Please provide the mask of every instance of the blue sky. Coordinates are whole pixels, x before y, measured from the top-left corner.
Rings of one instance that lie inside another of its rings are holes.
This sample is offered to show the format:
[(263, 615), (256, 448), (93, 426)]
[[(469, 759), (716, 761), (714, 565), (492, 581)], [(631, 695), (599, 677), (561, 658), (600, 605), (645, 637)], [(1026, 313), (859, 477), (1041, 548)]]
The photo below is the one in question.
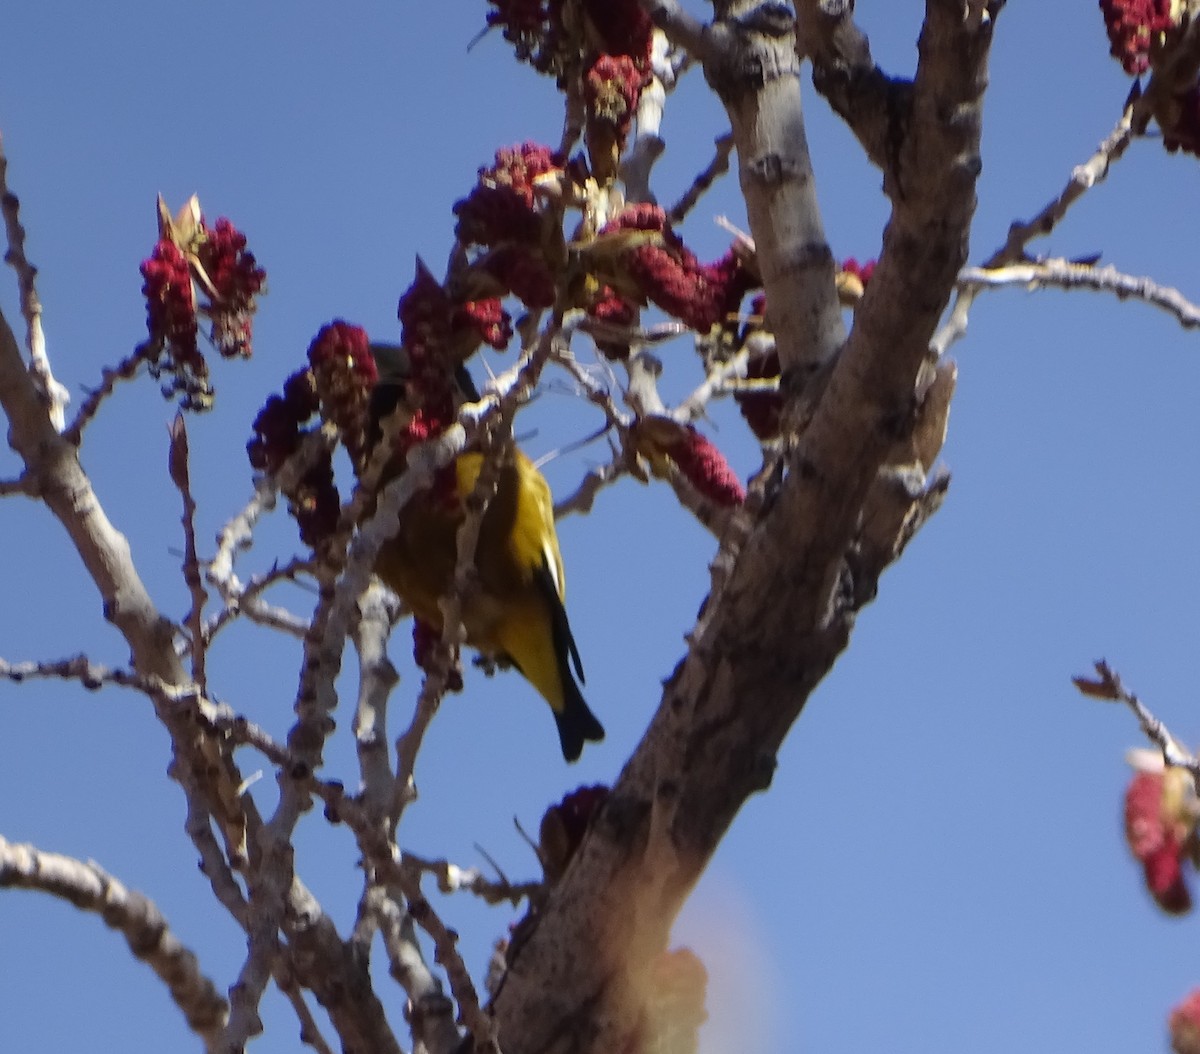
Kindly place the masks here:
[[(1105, 655), (1184, 741), (1200, 740), (1193, 665), (1200, 610), (1197, 548), (1200, 346), (1162, 313), (1089, 295), (1008, 291), (983, 296), (954, 355), (961, 373), (944, 458), (955, 477), (947, 504), (883, 581), (849, 648), (787, 739), (772, 790), (745, 807), (676, 929), (705, 959), (712, 977), (705, 1051), (962, 1051), (1155, 1049), (1169, 1008), (1200, 980), (1193, 919), (1165, 920), (1151, 905), (1119, 834), (1124, 750), (1139, 741), (1129, 715), (1077, 697), (1068, 679)], [(558, 138), (561, 108), (551, 83), (514, 64), (498, 35), (468, 50), (485, 5), (254, 3), (83, 5), (47, 0), (5, 13), (0, 122), (39, 280), (51, 357), (59, 378), (78, 394), (144, 335), (138, 266), (155, 241), (155, 194), (176, 206), (196, 191), (210, 219), (233, 218), (270, 276), (250, 364), (219, 364), (217, 410), (189, 423), (203, 544), (251, 493), (244, 446), (257, 407), (299, 363), (320, 324), (345, 316), (384, 340), (398, 336), (395, 308), (419, 254), (440, 272), (452, 239), (451, 208), (499, 145)], [(519, 678), (468, 676), (467, 692), (444, 705), (418, 769), (422, 800), (406, 817), (401, 841), (418, 852), (479, 865), (478, 843), (515, 878), (535, 867), (511, 820), (535, 830), (544, 806), (579, 783), (611, 780), (644, 730), (705, 591), (713, 545), (664, 488), (625, 483), (605, 494), (592, 515), (560, 524), (571, 616), (588, 674), (587, 697), (609, 732), (573, 769), (563, 765), (545, 707)], [(35, 684), (0, 687), (0, 835), (96, 861), (153, 899), (222, 987), (237, 975), (245, 942), (212, 901), (183, 830), (183, 796), (165, 777), (169, 746), (144, 700), (131, 693)], [(986, 116), (984, 171), (970, 257), (981, 262), (1001, 241), (1010, 221), (1036, 213), (1114, 125), (1127, 91), (1094, 3), (1010, 4), (1000, 19)], [(157, 981), (98, 920), (41, 895), (0, 894), (0, 1017), (14, 1051), (190, 1049), (185, 1027)], [(1141, 141), (1038, 251), (1103, 258), (1197, 296), (1196, 161)], [(81, 457), (110, 516), (127, 536), (156, 603), (175, 617), (185, 612), (178, 499), (164, 472), (170, 407), (146, 378), (121, 388), (87, 434)], [(119, 666), (128, 656), (59, 527), (37, 505), (4, 499), (0, 655), (12, 660), (75, 654)], [(838, 256), (874, 257), (887, 211), (878, 176), (805, 83), (810, 133), (827, 232)], [(298, 678), (298, 648), (248, 625), (230, 632), (210, 658), (210, 681), (225, 700), (283, 738)], [(656, 188), (670, 201), (707, 160), (725, 118), (694, 71), (669, 103)], [(343, 928), (352, 918), (359, 879), (350, 835), (326, 826), (316, 810), (300, 829), (297, 867)], [(593, 429), (593, 411), (552, 383), (519, 424), (536, 456)], [(877, 59), (893, 73), (911, 72), (922, 4), (859, 4)], [(512, 916), (462, 897), (442, 905), (476, 974)], [(744, 217), (730, 179), (701, 201), (684, 233), (703, 259), (726, 248), (714, 216)], [(759, 456), (737, 417), (720, 408), (709, 431), (745, 476)], [(240, 567), (259, 570), (298, 548), (292, 523), (277, 514)], [(292, 1012), (273, 991), (263, 1005), (268, 1032), (253, 1048), (270, 1054), (298, 1048)], [(680, 396), (699, 380), (693, 351), (683, 342), (664, 351), (666, 394)], [(604, 453), (589, 448), (557, 458), (545, 473), (562, 494)], [(356, 783), (348, 713), (328, 749), (329, 775)], [(403, 627), (391, 647), (406, 676), (392, 704), (397, 727), (416, 689)], [(401, 1030), (403, 995), (383, 980), (383, 999)], [(0, 303), (16, 319), (15, 282), (3, 278)], [(302, 611), (312, 598), (295, 588), (277, 598)], [(0, 477), (16, 474), (15, 457), (2, 450)], [(269, 807), (273, 780), (255, 788)]]

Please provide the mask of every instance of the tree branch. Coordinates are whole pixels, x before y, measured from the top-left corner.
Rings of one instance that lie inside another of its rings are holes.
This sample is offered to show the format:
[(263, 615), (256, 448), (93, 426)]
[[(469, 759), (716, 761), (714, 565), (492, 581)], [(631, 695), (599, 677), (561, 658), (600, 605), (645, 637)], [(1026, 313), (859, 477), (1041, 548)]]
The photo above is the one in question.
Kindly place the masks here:
[(81, 909), (99, 914), (107, 926), (121, 932), (134, 955), (148, 964), (167, 987), (171, 997), (184, 1016), (190, 1029), (203, 1039), (207, 1050), (214, 1051), (228, 1007), (217, 988), (200, 970), (196, 956), (178, 940), (154, 903), (142, 894), (129, 889), (93, 861), (84, 862), (69, 856), (41, 851), (31, 845), (10, 843), (0, 836), (0, 886), (36, 890), (64, 899)]

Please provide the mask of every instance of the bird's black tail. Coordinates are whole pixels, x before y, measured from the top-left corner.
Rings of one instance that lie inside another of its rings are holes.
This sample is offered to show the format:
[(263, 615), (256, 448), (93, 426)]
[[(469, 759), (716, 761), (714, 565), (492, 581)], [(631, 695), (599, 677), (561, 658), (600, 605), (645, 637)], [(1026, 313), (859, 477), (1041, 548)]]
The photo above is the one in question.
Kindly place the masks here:
[(563, 694), (562, 710), (554, 712), (563, 755), (569, 763), (579, 759), (585, 741), (597, 742), (603, 740), (605, 733), (602, 725), (588, 706), (572, 673), (572, 665), (580, 681), (584, 680), (581, 662), (562, 601), (546, 568), (540, 570), (543, 591), (550, 605), (553, 642)]
[(585, 741), (602, 741), (605, 734), (602, 725), (588, 706), (572, 676), (563, 666), (564, 703), (562, 711), (554, 712), (563, 755), (568, 762), (574, 762), (579, 758)]

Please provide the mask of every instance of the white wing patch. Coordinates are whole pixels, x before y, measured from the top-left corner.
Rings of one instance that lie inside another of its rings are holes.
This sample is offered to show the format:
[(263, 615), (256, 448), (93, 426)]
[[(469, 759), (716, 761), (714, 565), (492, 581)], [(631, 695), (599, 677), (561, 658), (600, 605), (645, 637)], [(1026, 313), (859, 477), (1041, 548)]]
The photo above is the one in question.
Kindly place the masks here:
[(543, 561), (552, 579), (556, 592), (561, 599), (565, 596), (564, 584), (561, 572), (561, 565), (557, 554), (551, 544), (549, 538), (543, 542), (542, 551)]

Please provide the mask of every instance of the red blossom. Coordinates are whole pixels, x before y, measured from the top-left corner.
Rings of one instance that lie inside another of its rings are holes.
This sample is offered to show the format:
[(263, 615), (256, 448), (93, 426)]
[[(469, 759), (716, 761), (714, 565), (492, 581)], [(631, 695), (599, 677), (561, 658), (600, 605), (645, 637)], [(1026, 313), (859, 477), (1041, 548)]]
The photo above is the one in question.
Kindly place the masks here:
[(511, 339), (513, 332), (511, 319), (498, 297), (464, 302), (454, 310), (451, 320), (452, 330), (459, 331), (465, 329), (474, 331), (482, 341), (499, 351), (504, 350)]
[(745, 489), (735, 473), (717, 447), (690, 425), (683, 433), (679, 441), (665, 451), (678, 467), (680, 471), (701, 494), (723, 507), (737, 506), (744, 502), (746, 495)]
[[(757, 438), (764, 442), (778, 436), (782, 411), (782, 398), (778, 391), (745, 391), (735, 393), (735, 399), (744, 418)], [(771, 350), (752, 355), (748, 360), (745, 375), (747, 380), (779, 379), (781, 369), (777, 351)], [(751, 319), (743, 329), (740, 339), (743, 345), (753, 333), (765, 330), (766, 296), (760, 292), (751, 301)]]
[[(765, 442), (776, 437), (779, 433), (783, 402), (779, 391), (747, 391), (735, 393), (735, 398), (745, 420), (758, 439)], [(780, 377), (780, 364), (777, 352), (771, 351), (751, 357), (747, 363), (746, 376), (747, 380), (776, 379)]]
[(406, 380), (410, 400), (414, 408), (414, 416), (400, 438), (400, 445), (404, 449), (443, 430), (453, 420), (454, 410), (453, 372), (457, 365), (450, 351), (454, 309), (443, 287), (422, 263), (418, 263), (416, 277), (399, 301), (398, 314), (402, 329), (402, 342), (409, 361), (409, 374)]
[(626, 55), (615, 56), (606, 54), (598, 58), (586, 75), (584, 88), (589, 120), (604, 122), (612, 127), (622, 139), (628, 134), (636, 109), (638, 98), (645, 81), (645, 74), (636, 67), (632, 58)]
[(570, 60), (572, 50), (562, 18), (563, 0), (488, 0), (495, 10), (489, 12), (486, 19), (489, 26), (501, 27), (504, 38), (513, 44), (518, 60), (527, 62), (540, 72), (560, 75)]
[(336, 319), (322, 328), (310, 344), (308, 355), (316, 393), (320, 400), (323, 417), (338, 426), (342, 440), (357, 465), (365, 454), (370, 395), (378, 376), (375, 359), (370, 350), (368, 336), (361, 327)]
[(251, 353), (252, 317), (256, 309), (255, 299), (263, 290), (266, 276), (264, 270), (258, 266), (254, 255), (246, 251), (246, 237), (225, 218), (219, 218), (213, 228), (204, 227), (204, 237), (197, 250), (197, 259), (208, 279), (212, 299), (202, 309), (212, 320), (211, 339), (223, 356), (248, 358)]
[(590, 823), (610, 794), (609, 787), (602, 785), (581, 786), (564, 796), (558, 804), (552, 805), (544, 812), (539, 831), (539, 855), (548, 880), (554, 882), (561, 876), (580, 845)]
[(744, 294), (757, 283), (732, 250), (719, 260), (708, 264), (700, 263), (668, 226), (663, 211), (656, 205), (640, 204), (628, 207), (603, 229), (602, 234), (622, 230), (657, 232), (663, 236), (661, 244), (640, 245), (628, 251), (626, 261), (628, 272), (649, 300), (702, 335), (737, 311)]
[(651, 52), (653, 24), (638, 0), (583, 0), (583, 6), (593, 27), (603, 42), (602, 51), (609, 54), (629, 56), (643, 68), (648, 66)]
[(455, 204), (454, 211), (457, 217), (456, 236), (464, 245), (492, 246), (505, 242), (535, 243), (540, 239), (541, 219), (536, 205), (535, 180), (559, 168), (547, 146), (527, 141), (519, 146), (497, 150), (493, 167), (479, 169), (477, 184), (468, 196)]
[(295, 490), (289, 497), (290, 510), (298, 525), (301, 540), (312, 549), (317, 550), (334, 537), (340, 514), (340, 497), (335, 484), (330, 450), (323, 450), (315, 463), (309, 467), (299, 481)]
[(1172, 1050), (1177, 1054), (1200, 1054), (1200, 989), (1195, 989), (1171, 1011), (1169, 1022)]
[(1133, 856), (1142, 864), (1147, 888), (1162, 909), (1171, 914), (1182, 914), (1190, 910), (1191, 900), (1184, 873), (1183, 865), (1188, 855), (1185, 843), (1188, 833), (1187, 827), (1178, 819), (1170, 815), (1164, 804), (1174, 788), (1168, 786), (1168, 774), (1161, 772), (1137, 772), (1127, 788), (1124, 806), (1124, 823), (1126, 838)]
[[(618, 294), (612, 287), (605, 285), (592, 303), (587, 306), (587, 314), (598, 321), (618, 327), (632, 327), (637, 319), (637, 307)], [(597, 349), (607, 357), (616, 360), (626, 359), (629, 354), (629, 344), (597, 337), (595, 341)]]
[(1171, 0), (1099, 0), (1110, 42), (1110, 54), (1119, 60), (1127, 73), (1137, 75), (1149, 69), (1151, 48), (1160, 36), (1174, 27), (1171, 11)]
[(178, 365), (202, 375), (207, 374), (207, 367), (198, 349), (196, 308), (189, 265), (183, 252), (168, 238), (159, 238), (150, 257), (141, 264), (140, 270), (144, 280), (142, 291), (146, 299), (147, 313), (147, 327), (151, 338), (163, 341), (173, 361)]
[(491, 252), (480, 264), (480, 269), (490, 275), (528, 307), (536, 309), (547, 308), (553, 305), (557, 297), (557, 290), (554, 275), (540, 254), (521, 245), (509, 245)]

